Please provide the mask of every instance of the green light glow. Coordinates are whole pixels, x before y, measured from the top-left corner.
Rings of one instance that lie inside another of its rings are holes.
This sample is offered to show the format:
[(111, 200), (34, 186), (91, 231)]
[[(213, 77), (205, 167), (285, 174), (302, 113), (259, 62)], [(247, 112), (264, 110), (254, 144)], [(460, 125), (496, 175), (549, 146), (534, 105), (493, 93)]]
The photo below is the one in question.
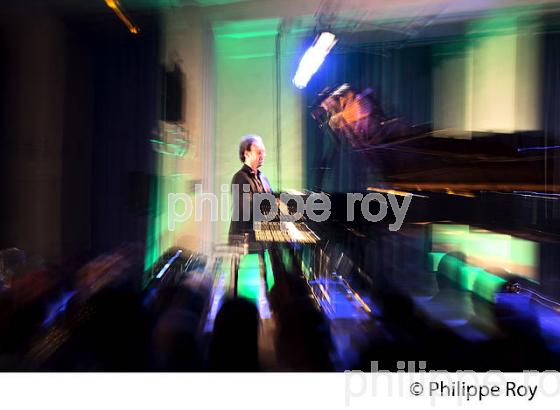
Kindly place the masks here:
[(428, 265), (430, 269), (432, 272), (436, 272), (442, 257), (446, 254), (443, 252), (429, 252), (428, 254), (429, 262), (428, 260)]
[(460, 252), (465, 255), (469, 263), (486, 269), (501, 268), (513, 273), (521, 275), (534, 280), (537, 274), (538, 246), (536, 242), (510, 236), (489, 231), (472, 229), (467, 225), (441, 224), (432, 224), (432, 251), (433, 259), (445, 252)]
[[(229, 185), (233, 174), (242, 167), (237, 154), (240, 137), (249, 133), (262, 135), (268, 154), (262, 170), (269, 179), (275, 191), (289, 188), (302, 191), (303, 185), (301, 110), (301, 97), (291, 84), (293, 53), (298, 49), (300, 37), (287, 33), (277, 37), (281, 19), (277, 18), (222, 22), (213, 21), (211, 33), (195, 14), (188, 17), (170, 10), (165, 16), (164, 33), (165, 49), (162, 55), (162, 63), (167, 64), (177, 57), (185, 63), (183, 70), (186, 76), (186, 104), (183, 128), (189, 131), (193, 143), (186, 152), (177, 138), (154, 138), (151, 146), (158, 151), (154, 172), (158, 180), (152, 185), (150, 201), (151, 208), (148, 221), (145, 266), (148, 270), (163, 252), (172, 246), (208, 252), (214, 244), (226, 243), (229, 221), (225, 217), (215, 224), (208, 221), (197, 222), (194, 217), (177, 225), (174, 231), (168, 230), (168, 193), (188, 193), (193, 203), (196, 196), (192, 193), (195, 182), (211, 183), (204, 190), (219, 195), (223, 184)], [(175, 130), (177, 124), (161, 124), (163, 130)]]
[(241, 257), (238, 272), (238, 295), (249, 299), (256, 303), (258, 303), (261, 285), (260, 271), (258, 254), (249, 254)]
[[(240, 260), (238, 274), (238, 295), (249, 299), (258, 305), (258, 302), (261, 290), (261, 283), (260, 266), (258, 254), (255, 253), (242, 256)], [(268, 252), (266, 250), (264, 259), (267, 282), (267, 289), (269, 292), (274, 283), (274, 279)]]
[(490, 302), (494, 302), (495, 293), (500, 290), (502, 286), (506, 284), (506, 280), (491, 273), (482, 268), (470, 265), (456, 258), (447, 256), (446, 265), (438, 271), (457, 284), (463, 289), (467, 290)]
[[(494, 297), (496, 292), (499, 291), (506, 282), (505, 280), (482, 269), (475, 272), (473, 280), (469, 284), (473, 288), (468, 290), (470, 290), (489, 302), (494, 302)], [(462, 270), (467, 270), (471, 267), (466, 266)]]
[(268, 19), (261, 19), (245, 20), (229, 21), (215, 22), (213, 25), (213, 29), (216, 39), (242, 39), (260, 37), (275, 36), (277, 32), (277, 28), (281, 20), (277, 18), (270, 18)]
[[(303, 190), (303, 163), (301, 117), (301, 97), (291, 82), (294, 61), (293, 53), (299, 43), (297, 37), (286, 34), (280, 39), (281, 49), (277, 60), (277, 35), (281, 20), (280, 18), (215, 23), (213, 27), (215, 51), (215, 81), (216, 120), (215, 142), (214, 191), (218, 192), (222, 184), (229, 184), (234, 173), (238, 171), (242, 165), (238, 157), (238, 147), (241, 136), (248, 134), (257, 134), (262, 137), (267, 150), (267, 155), (262, 171), (268, 178), (274, 191), (290, 189)], [(215, 236), (217, 243), (226, 239), (230, 222), (215, 223)], [(277, 128), (277, 118), (279, 118), (280, 135)], [(281, 106), (277, 105), (279, 94)]]
[(267, 282), (267, 289), (269, 292), (274, 284), (274, 277), (272, 269), (272, 266), (269, 253), (267, 249), (265, 252), (265, 263)]
[[(177, 160), (185, 158), (172, 155), (162, 155), (159, 153), (157, 161), (157, 175), (153, 180), (150, 195), (150, 202), (152, 206), (148, 217), (148, 221), (145, 258), (144, 263), (145, 272), (149, 270), (166, 250), (174, 246), (184, 246), (177, 239), (186, 232), (192, 231), (195, 223), (194, 217), (186, 221), (177, 222), (174, 231), (169, 231), (169, 208), (168, 195), (171, 193), (184, 193), (187, 181), (192, 180), (191, 174), (177, 172)], [(179, 201), (176, 208), (176, 212), (179, 213), (183, 212), (184, 203)], [(196, 200), (193, 193), (187, 193), (192, 203)], [(154, 273), (150, 272), (147, 277)]]
[(229, 38), (238, 40), (240, 39), (244, 39), (258, 37), (274, 36), (278, 33), (277, 32), (276, 30), (270, 30), (266, 31), (260, 31), (240, 33), (218, 34), (215, 36), (218, 38)]
[(539, 64), (540, 58), (539, 43), (539, 6), (529, 6), (489, 11), (480, 19), (470, 22), (463, 38), (434, 47), (434, 125), (441, 129), (450, 128), (455, 130), (454, 137), (470, 138), (472, 131), (509, 133), (519, 131), (540, 129), (539, 104)]
[(263, 58), (267, 58), (274, 57), (274, 54), (268, 53), (256, 53), (252, 54), (249, 54), (237, 55), (229, 57), (231, 59), (235, 60), (246, 59)]
[(154, 178), (151, 183), (150, 189), (149, 200), (152, 207), (149, 212), (147, 224), (146, 247), (144, 265), (144, 271), (147, 272), (145, 279), (146, 283), (153, 276), (153, 272), (148, 272), (156, 262), (160, 255), (158, 223), (158, 217), (160, 208), (159, 193), (159, 187), (156, 179)]

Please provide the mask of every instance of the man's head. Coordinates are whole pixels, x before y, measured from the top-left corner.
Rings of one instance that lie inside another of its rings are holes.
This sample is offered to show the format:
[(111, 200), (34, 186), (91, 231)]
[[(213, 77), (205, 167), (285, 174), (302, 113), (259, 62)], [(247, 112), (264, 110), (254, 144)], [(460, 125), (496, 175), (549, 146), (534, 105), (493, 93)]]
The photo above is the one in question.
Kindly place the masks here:
[(262, 140), (260, 136), (256, 135), (246, 135), (241, 138), (241, 141), (239, 147), (239, 152), (240, 160), (244, 163), (250, 167), (255, 170), (263, 165), (266, 154), (265, 148)]

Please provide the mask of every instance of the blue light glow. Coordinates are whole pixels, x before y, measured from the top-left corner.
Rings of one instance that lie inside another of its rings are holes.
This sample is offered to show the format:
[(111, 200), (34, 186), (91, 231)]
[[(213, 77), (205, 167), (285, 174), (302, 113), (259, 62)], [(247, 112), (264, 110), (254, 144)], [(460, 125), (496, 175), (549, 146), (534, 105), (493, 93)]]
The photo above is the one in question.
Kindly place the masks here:
[(157, 279), (161, 279), (174, 261), (177, 259), (182, 252), (182, 250), (178, 250), (176, 253), (166, 264), (160, 271), (156, 276)]

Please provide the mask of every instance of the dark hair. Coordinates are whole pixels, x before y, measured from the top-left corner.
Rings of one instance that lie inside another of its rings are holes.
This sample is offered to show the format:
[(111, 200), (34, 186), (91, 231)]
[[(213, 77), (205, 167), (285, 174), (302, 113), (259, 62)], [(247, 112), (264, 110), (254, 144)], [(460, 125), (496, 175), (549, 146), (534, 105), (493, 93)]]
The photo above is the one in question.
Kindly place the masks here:
[(240, 142), (239, 149), (239, 157), (241, 162), (244, 163), (245, 161), (245, 152), (251, 149), (253, 143), (254, 143), (261, 140), (261, 136), (249, 134), (242, 137)]
[(258, 345), (259, 323), (260, 318), (258, 309), (252, 301), (242, 298), (226, 299), (217, 313), (209, 346), (209, 365), (211, 371), (233, 371), (237, 372), (244, 371), (254, 372), (259, 370), (259, 350)]

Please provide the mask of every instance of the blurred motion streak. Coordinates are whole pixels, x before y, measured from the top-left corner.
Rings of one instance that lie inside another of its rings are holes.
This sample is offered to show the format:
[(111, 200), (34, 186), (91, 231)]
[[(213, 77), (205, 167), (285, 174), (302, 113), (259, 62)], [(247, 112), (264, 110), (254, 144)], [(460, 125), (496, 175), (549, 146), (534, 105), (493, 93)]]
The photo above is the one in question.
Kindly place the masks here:
[(104, 0), (107, 6), (113, 10), (119, 18), (125, 25), (132, 34), (139, 34), (140, 30), (137, 26), (133, 24), (131, 20), (127, 17), (118, 0)]

